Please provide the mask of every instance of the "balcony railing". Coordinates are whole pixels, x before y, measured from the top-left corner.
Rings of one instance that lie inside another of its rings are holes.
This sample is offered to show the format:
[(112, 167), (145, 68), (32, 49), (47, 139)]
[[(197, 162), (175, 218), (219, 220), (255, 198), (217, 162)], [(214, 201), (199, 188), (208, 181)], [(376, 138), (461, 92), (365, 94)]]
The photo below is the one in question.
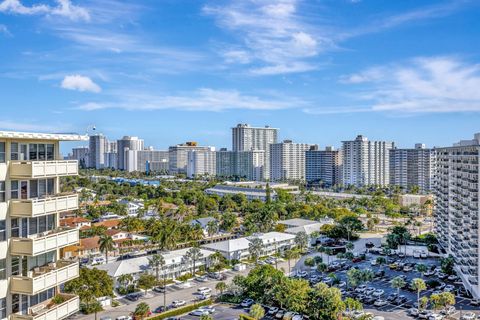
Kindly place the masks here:
[(57, 286), (79, 276), (79, 263), (74, 261), (61, 260), (51, 263), (43, 267), (37, 267), (26, 276), (11, 276), (11, 292), (20, 294), (33, 295), (43, 291)]
[(71, 194), (69, 195), (65, 195), (49, 196), (45, 198), (20, 199), (10, 200), (10, 215), (16, 217), (35, 217), (49, 214), (78, 209), (78, 194)]
[(78, 174), (78, 160), (54, 160), (50, 161), (10, 161), (10, 177), (15, 178), (25, 178), (30, 179), (61, 176), (76, 175)]
[(71, 245), (77, 244), (79, 240), (79, 231), (74, 228), (60, 228), (49, 231), (42, 234), (38, 234), (33, 237), (19, 238), (11, 238), (11, 254), (16, 255), (34, 256)]
[(12, 314), (10, 317), (11, 320), (60, 320), (65, 318), (79, 311), (79, 297), (75, 295), (65, 294), (62, 293), (56, 296), (62, 297), (65, 300), (61, 303), (56, 304), (52, 299), (47, 300), (39, 304), (29, 308), (27, 314)]

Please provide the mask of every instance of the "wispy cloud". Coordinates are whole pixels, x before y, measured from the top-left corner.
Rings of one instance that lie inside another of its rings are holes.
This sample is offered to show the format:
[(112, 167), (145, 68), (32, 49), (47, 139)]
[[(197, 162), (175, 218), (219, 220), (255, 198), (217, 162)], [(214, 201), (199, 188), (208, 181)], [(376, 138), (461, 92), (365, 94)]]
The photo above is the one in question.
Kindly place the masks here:
[(65, 89), (72, 90), (80, 91), (82, 92), (86, 91), (91, 92), (98, 93), (101, 91), (101, 87), (88, 77), (80, 75), (68, 75), (64, 77), (61, 83), (61, 87)]
[(45, 124), (44, 121), (40, 124), (40, 123), (34, 121), (30, 122), (22, 122), (10, 120), (0, 120), (0, 130), (8, 130), (27, 131), (50, 132), (65, 132), (71, 130), (72, 128), (71, 124), (59, 123), (55, 123)]
[(0, 4), (0, 12), (9, 14), (26, 15), (37, 15), (58, 16), (67, 18), (74, 21), (90, 21), (90, 16), (88, 10), (82, 7), (72, 4), (70, 0), (56, 0), (57, 5), (52, 7), (45, 4), (34, 4), (30, 6), (24, 6), (20, 0), (4, 0)]
[(306, 101), (296, 98), (279, 95), (262, 96), (246, 95), (236, 90), (217, 90), (209, 88), (202, 88), (190, 93), (184, 93), (176, 95), (159, 95), (148, 93), (123, 91), (111, 93), (113, 102), (91, 102), (78, 106), (77, 109), (88, 111), (117, 108), (128, 110), (151, 110), (174, 109), (188, 111), (211, 111), (216, 112), (236, 109), (259, 110), (276, 110), (306, 106)]
[[(480, 64), (470, 64), (456, 57), (419, 57), (402, 64), (395, 64), (368, 69), (362, 72), (342, 77), (341, 81), (363, 86), (364, 93), (359, 96), (363, 102), (368, 101), (372, 107), (359, 108), (359, 110), (383, 112), (424, 113), (465, 112), (480, 112)], [(344, 112), (340, 107), (337, 112)]]
[(7, 36), (12, 36), (11, 32), (9, 30), (6, 25), (2, 24), (0, 24), (0, 34), (3, 34)]
[(234, 33), (239, 39), (238, 43), (227, 48), (223, 53), (226, 63), (232, 63), (251, 64), (249, 71), (254, 74), (268, 75), (301, 72), (316, 69), (317, 65), (310, 60), (332, 44), (330, 39), (320, 36), (313, 31), (313, 27), (302, 21), (297, 11), (298, 7), (298, 0), (265, 1), (250, 0), (248, 1), (233, 1), (229, 4), (223, 6), (213, 5), (204, 7), (204, 13), (215, 17), (219, 25), (223, 28)]

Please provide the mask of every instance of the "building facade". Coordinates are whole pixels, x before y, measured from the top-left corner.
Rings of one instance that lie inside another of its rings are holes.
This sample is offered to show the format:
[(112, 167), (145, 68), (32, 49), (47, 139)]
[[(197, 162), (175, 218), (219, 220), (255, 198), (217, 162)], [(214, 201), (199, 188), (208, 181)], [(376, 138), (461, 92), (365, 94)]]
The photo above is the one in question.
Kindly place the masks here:
[(216, 176), (216, 152), (211, 150), (189, 150), (187, 156), (187, 177), (192, 178), (199, 176)]
[(480, 213), (479, 201), (480, 191), (479, 187), (480, 159), (480, 134), (476, 133), (474, 140), (462, 141), (452, 147), (436, 148), (437, 162), (434, 184), (435, 206), (434, 213), (435, 229), (440, 245), (455, 258), (455, 268), (467, 290), (476, 298), (480, 298), (480, 265), (479, 260), (480, 256), (479, 241), (480, 227), (479, 223)]
[(253, 127), (247, 124), (238, 124), (237, 126), (232, 128), (232, 151), (257, 151), (259, 150), (264, 151), (264, 163), (265, 167), (263, 170), (263, 178), (268, 180), (270, 173), (269, 165), (270, 167), (270, 150), (269, 145), (272, 144), (277, 143), (279, 129), (267, 126), (263, 127)]
[(385, 186), (390, 183), (389, 151), (394, 147), (394, 143), (385, 141), (369, 141), (367, 137), (360, 135), (353, 141), (342, 141), (342, 153), (343, 151), (342, 168), (343, 174), (342, 179), (343, 185), (350, 186), (348, 185), (359, 187), (371, 185)]
[(130, 150), (136, 151), (139, 150), (144, 150), (144, 140), (134, 136), (124, 136), (122, 139), (118, 140), (116, 145), (117, 149), (117, 169), (122, 170), (127, 170), (126, 165), (126, 161), (125, 159), (127, 155), (127, 151)]
[(169, 146), (169, 174), (187, 174), (188, 156), (188, 152), (196, 150), (201, 151), (215, 151), (215, 147), (204, 146), (200, 146), (195, 142), (186, 142), (186, 143), (173, 146)]
[(82, 147), (78, 147), (72, 148), (72, 154), (70, 159), (73, 160), (78, 160), (80, 168), (87, 168), (89, 165), (89, 148), (85, 146), (80, 146)]
[(430, 191), (432, 187), (435, 168), (435, 150), (433, 149), (426, 148), (424, 144), (416, 144), (414, 149), (399, 149), (395, 148), (390, 150), (390, 184), (402, 187), (405, 191), (415, 186), (418, 186), (420, 192), (425, 193)]
[(318, 150), (318, 147), (314, 146), (307, 151), (305, 155), (306, 179), (308, 185), (328, 188), (333, 186), (342, 184), (342, 151), (336, 150), (332, 147), (328, 147), (324, 150)]
[(290, 140), (286, 140), (282, 142), (270, 145), (270, 180), (273, 181), (301, 180), (305, 180), (305, 154), (307, 150), (309, 150), (312, 145), (303, 143), (294, 143)]
[(131, 172), (135, 171), (144, 172), (164, 172), (168, 171), (168, 160), (169, 156), (168, 151), (156, 150), (152, 148), (145, 150), (132, 150), (128, 149), (125, 153), (125, 170)]
[(63, 160), (60, 153), (60, 141), (88, 140), (86, 136), (63, 134), (44, 134), (0, 131), (0, 319), (21, 320), (63, 319), (79, 311), (79, 296), (61, 293), (60, 285), (79, 276), (79, 265), (77, 261), (63, 259), (62, 248), (79, 243), (79, 229), (68, 227), (60, 227), (60, 213), (78, 209), (78, 195), (74, 194), (68, 195), (60, 194), (60, 177), (78, 175), (78, 160)]

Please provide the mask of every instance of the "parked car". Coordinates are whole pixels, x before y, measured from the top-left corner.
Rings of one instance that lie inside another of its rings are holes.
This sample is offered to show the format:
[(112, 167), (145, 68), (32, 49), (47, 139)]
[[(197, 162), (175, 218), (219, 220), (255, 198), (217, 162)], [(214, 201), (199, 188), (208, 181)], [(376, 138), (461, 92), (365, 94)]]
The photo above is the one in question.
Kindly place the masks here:
[(424, 259), (428, 258), (428, 253), (426, 251), (422, 251), (420, 254), (420, 258)]
[(436, 313), (432, 313), (428, 318), (428, 320), (441, 320), (445, 317), (443, 315)]
[(200, 295), (201, 294), (211, 293), (212, 289), (207, 287), (201, 287), (197, 289), (197, 291)]
[(446, 292), (451, 292), (455, 290), (455, 286), (451, 285), (446, 285), (443, 290)]
[(387, 305), (388, 303), (388, 301), (382, 299), (378, 299), (380, 300), (375, 301), (374, 305), (377, 307), (381, 307)]
[(208, 278), (205, 276), (200, 276), (196, 278), (197, 281), (204, 282), (208, 281)]
[(473, 312), (468, 312), (464, 314), (463, 314), (461, 318), (459, 319), (462, 320), (475, 320), (476, 316)]
[(450, 281), (456, 281), (460, 278), (459, 277), (455, 275), (451, 275), (446, 278)]
[(278, 319), (283, 319), (283, 317), (285, 313), (285, 311), (284, 310), (280, 310), (275, 314), (275, 318)]
[(164, 293), (165, 289), (163, 286), (157, 286), (153, 288), (153, 291), (160, 293)]
[(472, 299), (470, 303), (471, 306), (480, 306), (480, 299)]
[(137, 292), (138, 293), (131, 293), (126, 295), (126, 299), (130, 300), (131, 301), (138, 301), (142, 294)]
[(454, 313), (456, 312), (456, 308), (453, 306), (449, 306), (447, 307), (443, 310), (440, 312), (445, 315), (449, 315)]
[(211, 314), (215, 312), (215, 308), (212, 306), (203, 306), (197, 309), (202, 310), (204, 310), (208, 312), (210, 314)]
[(416, 308), (410, 308), (407, 312), (408, 315), (413, 317), (417, 317), (419, 314), (419, 310)]
[[(161, 313), (167, 310), (168, 309), (164, 308), (164, 306), (160, 306), (156, 308), (156, 310), (155, 308), (153, 312), (156, 313)], [(118, 318), (116, 319), (118, 320)]]
[(276, 307), (273, 307), (269, 308), (269, 309), (267, 313), (269, 315), (275, 315), (279, 310), (280, 309)]
[(425, 311), (423, 311), (418, 314), (418, 318), (421, 319), (428, 319), (429, 317), (432, 313), (429, 311), (423, 310)]
[(186, 305), (186, 301), (184, 300), (176, 300), (172, 302), (172, 307), (175, 308)]
[(249, 308), (252, 304), (253, 306), (254, 300), (249, 298), (248, 298), (244, 300), (243, 300), (240, 305), (244, 308)]
[(375, 290), (372, 294), (375, 297), (379, 297), (383, 295), (384, 294), (384, 290), (380, 289)]
[(205, 315), (209, 315), (210, 313), (208, 311), (200, 309), (197, 309), (192, 311), (188, 314), (194, 316), (198, 316), (200, 317)]

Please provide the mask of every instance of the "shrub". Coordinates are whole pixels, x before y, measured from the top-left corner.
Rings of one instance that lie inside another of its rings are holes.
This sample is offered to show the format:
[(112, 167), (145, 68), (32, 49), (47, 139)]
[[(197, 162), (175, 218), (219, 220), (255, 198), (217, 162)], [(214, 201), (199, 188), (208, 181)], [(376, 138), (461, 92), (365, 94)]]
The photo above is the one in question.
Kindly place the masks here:
[(185, 274), (180, 276), (176, 278), (179, 281), (185, 281), (192, 278), (193, 277), (191, 273), (187, 273)]
[(204, 300), (204, 301), (197, 303), (174, 309), (164, 312), (150, 318), (148, 319), (151, 320), (160, 320), (184, 314), (194, 310), (202, 306), (206, 306), (212, 304), (212, 300)]
[(239, 316), (239, 320), (255, 320), (255, 318), (249, 316), (244, 314), (240, 314)]

